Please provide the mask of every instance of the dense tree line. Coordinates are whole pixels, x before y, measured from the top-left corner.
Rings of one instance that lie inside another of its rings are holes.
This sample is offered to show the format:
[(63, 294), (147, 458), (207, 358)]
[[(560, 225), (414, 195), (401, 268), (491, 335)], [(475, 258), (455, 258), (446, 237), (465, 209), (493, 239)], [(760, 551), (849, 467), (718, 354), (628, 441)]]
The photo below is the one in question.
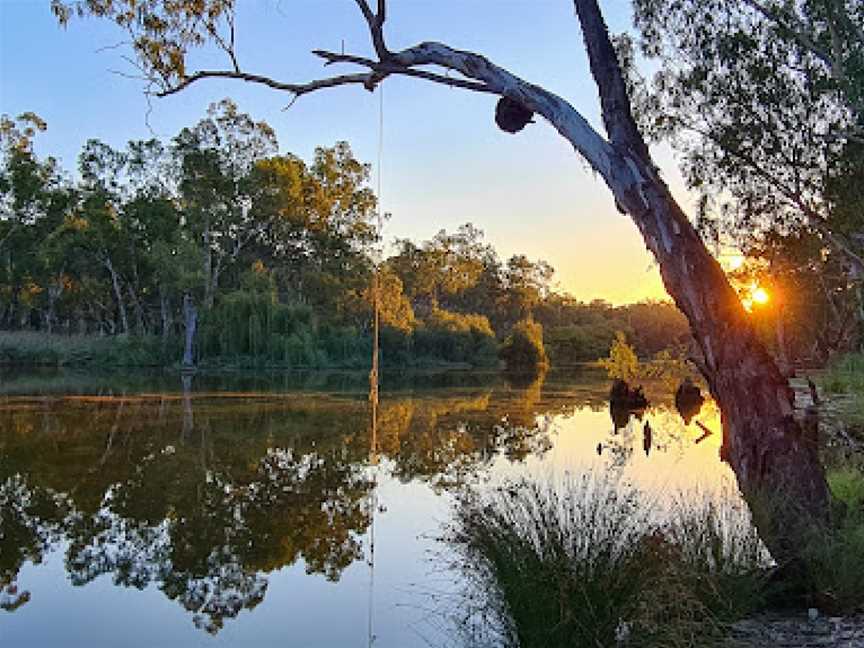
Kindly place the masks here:
[[(371, 305), (377, 297), (383, 325), (382, 346), (385, 362), (403, 365), (438, 363), (497, 364), (500, 343), (514, 331), (530, 330), (545, 342), (551, 362), (565, 364), (593, 360), (605, 354), (616, 331), (624, 331), (643, 356), (688, 341), (686, 322), (672, 305), (656, 303), (615, 308), (604, 302), (583, 303), (552, 288), (553, 267), (518, 254), (502, 261), (477, 228), (467, 223), (453, 232), (441, 231), (428, 241), (397, 240), (394, 253), (380, 264), (376, 283), (373, 251), (379, 240), (376, 197), (369, 186), (369, 167), (355, 158), (347, 142), (317, 149), (311, 163), (280, 150), (272, 127), (243, 113), (228, 99), (211, 106), (204, 118), (169, 141), (132, 141), (121, 151), (94, 139), (83, 145), (74, 181), (52, 158), (40, 159), (34, 151), (34, 139), (47, 125), (33, 113), (3, 120), (0, 184), (0, 326), (3, 330), (101, 336), (118, 340), (118, 351), (133, 340), (153, 351), (153, 360), (177, 362), (185, 339), (188, 363), (216, 358), (285, 366), (366, 365), (371, 351)], [(26, 360), (8, 350), (6, 360)]]

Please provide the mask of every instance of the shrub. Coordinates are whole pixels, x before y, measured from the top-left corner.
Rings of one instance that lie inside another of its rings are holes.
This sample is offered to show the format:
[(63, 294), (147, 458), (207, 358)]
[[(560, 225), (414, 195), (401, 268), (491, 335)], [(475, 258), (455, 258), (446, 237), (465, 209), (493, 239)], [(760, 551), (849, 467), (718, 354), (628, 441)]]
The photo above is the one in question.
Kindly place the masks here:
[(426, 319), (414, 330), (414, 349), (415, 357), (430, 357), (449, 362), (461, 362), (479, 366), (488, 366), (496, 362), (496, 346), (494, 333), (488, 319), (484, 315), (455, 313), (438, 308), (434, 308)]
[(845, 510), (832, 533), (814, 534), (804, 552), (809, 580), (804, 585), (810, 603), (830, 613), (850, 613), (864, 610), (864, 474), (852, 467), (829, 471), (828, 480), (833, 495), (844, 504)]
[(528, 319), (519, 322), (514, 326), (510, 334), (505, 340), (499, 352), (500, 357), (504, 360), (509, 370), (534, 369), (547, 366), (548, 362), (543, 342), (543, 334), (542, 325), (532, 320)]
[(640, 374), (640, 368), (638, 359), (633, 347), (628, 344), (625, 334), (620, 331), (616, 333), (616, 337), (611, 346), (608, 357), (600, 360), (598, 364), (606, 370), (610, 379), (615, 379), (622, 380), (628, 383), (632, 382), (638, 378)]
[(614, 333), (605, 327), (588, 325), (571, 325), (554, 328), (544, 327), (544, 344), (552, 363), (557, 366), (576, 364), (595, 361), (607, 353), (614, 338)]
[(180, 344), (178, 340), (165, 340), (156, 336), (141, 336), (125, 335), (101, 337), (93, 336), (70, 336), (32, 332), (0, 332), (0, 365), (27, 366), (159, 366), (173, 362), (180, 357)]

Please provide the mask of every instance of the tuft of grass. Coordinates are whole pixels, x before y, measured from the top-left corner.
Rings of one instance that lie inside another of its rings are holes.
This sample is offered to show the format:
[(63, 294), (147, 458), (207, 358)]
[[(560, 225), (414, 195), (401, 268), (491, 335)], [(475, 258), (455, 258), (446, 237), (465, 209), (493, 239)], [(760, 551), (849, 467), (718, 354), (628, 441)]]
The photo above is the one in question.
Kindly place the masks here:
[(827, 392), (832, 394), (849, 393), (861, 393), (864, 389), (864, 353), (848, 353), (835, 360), (826, 370), (820, 380), (822, 388)]
[(831, 470), (827, 473), (827, 478), (832, 494), (847, 506), (847, 514), (864, 514), (864, 472), (850, 465)]
[(716, 494), (692, 492), (678, 497), (665, 528), (671, 545), (676, 547), (681, 565), (680, 576), (703, 605), (711, 611), (710, 615), (721, 623), (731, 622), (763, 606), (766, 600), (763, 590), (767, 580), (766, 569), (771, 563), (771, 557), (753, 523), (750, 511), (738, 492), (729, 487)]
[(864, 611), (864, 473), (851, 466), (829, 471), (828, 480), (833, 496), (845, 505), (845, 510), (832, 533), (822, 534), (814, 537), (805, 549), (805, 559), (808, 564), (809, 581), (806, 585), (813, 604), (830, 613), (842, 614)]
[(724, 624), (752, 611), (763, 602), (760, 594), (766, 554), (742, 504), (738, 509), (725, 503), (730, 497), (677, 506), (663, 522), (657, 521), (658, 512), (645, 495), (615, 478), (584, 475), (580, 478), (567, 477), (558, 484), (522, 481), (506, 485), (488, 494), (470, 493), (460, 498), (450, 539), (455, 546), (471, 589), (471, 602), (485, 596), (482, 619), (493, 619), (499, 644), (527, 648), (538, 646), (613, 646), (625, 641), (627, 646), (707, 646), (722, 640)]

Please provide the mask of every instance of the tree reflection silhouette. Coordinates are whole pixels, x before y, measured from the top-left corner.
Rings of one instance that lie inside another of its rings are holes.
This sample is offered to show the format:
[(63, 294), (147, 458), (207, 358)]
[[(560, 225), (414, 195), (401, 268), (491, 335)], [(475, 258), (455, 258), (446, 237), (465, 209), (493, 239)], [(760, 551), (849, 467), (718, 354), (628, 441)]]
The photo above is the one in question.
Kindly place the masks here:
[[(182, 393), (118, 398), (78, 397), (8, 400), (0, 413), (0, 601), (8, 611), (26, 603), (30, 594), (18, 588), (17, 575), (25, 562), (37, 563), (61, 542), (69, 543), (64, 564), (72, 583), (81, 586), (109, 573), (117, 586), (141, 588), (154, 586), (191, 613), (196, 626), (214, 634), (231, 618), (258, 605), (266, 595), (267, 574), (302, 560), (307, 572), (335, 581), (350, 564), (361, 558), (363, 535), (370, 523), (369, 438), (362, 400), (319, 396), (239, 394), (218, 397), (186, 390)], [(388, 475), (404, 481), (421, 480), (436, 488), (452, 487), (502, 454), (515, 461), (549, 448), (545, 414), (579, 406), (569, 395), (549, 398), (543, 396), (543, 375), (524, 386), (479, 388), (442, 397), (382, 397), (378, 421), (378, 450)]]

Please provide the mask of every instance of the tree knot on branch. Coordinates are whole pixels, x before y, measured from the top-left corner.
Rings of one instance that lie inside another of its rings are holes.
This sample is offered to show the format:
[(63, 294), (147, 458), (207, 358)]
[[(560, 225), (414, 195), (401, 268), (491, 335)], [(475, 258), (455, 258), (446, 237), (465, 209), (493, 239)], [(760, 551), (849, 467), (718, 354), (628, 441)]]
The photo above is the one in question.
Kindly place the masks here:
[(498, 102), (496, 106), (495, 117), (496, 125), (506, 132), (514, 134), (520, 131), (529, 123), (533, 123), (533, 112), (520, 103), (508, 97), (504, 96)]

